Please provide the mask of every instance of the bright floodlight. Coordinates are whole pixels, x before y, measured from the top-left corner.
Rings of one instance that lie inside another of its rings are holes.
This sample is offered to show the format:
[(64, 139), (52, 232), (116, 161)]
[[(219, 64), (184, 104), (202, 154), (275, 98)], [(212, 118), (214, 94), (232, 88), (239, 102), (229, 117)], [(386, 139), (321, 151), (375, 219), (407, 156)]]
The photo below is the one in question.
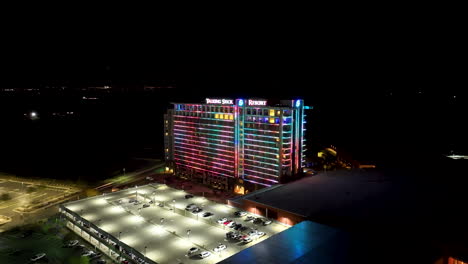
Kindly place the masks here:
[(30, 113), (31, 117), (36, 117), (37, 115), (37, 113), (36, 112), (32, 112)]

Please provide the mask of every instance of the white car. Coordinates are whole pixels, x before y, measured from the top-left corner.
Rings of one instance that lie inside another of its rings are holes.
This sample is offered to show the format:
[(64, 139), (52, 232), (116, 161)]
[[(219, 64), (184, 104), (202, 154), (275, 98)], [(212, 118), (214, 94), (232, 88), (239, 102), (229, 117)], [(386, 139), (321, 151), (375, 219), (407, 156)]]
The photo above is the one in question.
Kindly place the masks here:
[(88, 251), (82, 254), (82, 256), (90, 256), (96, 253), (94, 253), (94, 252), (90, 250), (91, 251)]
[(36, 261), (40, 259), (41, 259), (47, 255), (44, 253), (40, 253), (35, 255), (29, 260), (34, 261)]
[(262, 237), (267, 233), (263, 232), (257, 232), (257, 236), (258, 238)]
[(78, 240), (71, 240), (73, 241), (69, 241), (67, 245), (67, 246), (72, 247), (76, 246), (79, 242)]
[(199, 249), (195, 247), (193, 247), (189, 249), (188, 253), (189, 255), (194, 253), (198, 251), (199, 251)]
[(231, 222), (226, 225), (227, 227), (231, 227), (236, 224), (233, 220), (232, 222)]
[(226, 249), (227, 248), (226, 245), (222, 244), (218, 245), (216, 248), (212, 249), (216, 252), (219, 252)]
[(258, 231), (257, 230), (253, 230), (249, 232), (248, 235), (253, 236), (253, 235), (257, 235)]
[(244, 241), (242, 242), (248, 243), (252, 241), (252, 238), (249, 236), (241, 240)]
[(201, 258), (205, 258), (210, 256), (211, 254), (212, 253), (208, 251), (204, 251), (200, 253), (199, 256)]
[(216, 221), (220, 224), (222, 224), (227, 221), (227, 218), (221, 218)]
[(266, 219), (263, 223), (263, 225), (268, 225), (272, 223), (272, 221), (268, 219)]
[(190, 211), (196, 208), (197, 206), (194, 204), (191, 204), (187, 205), (185, 209), (188, 211)]

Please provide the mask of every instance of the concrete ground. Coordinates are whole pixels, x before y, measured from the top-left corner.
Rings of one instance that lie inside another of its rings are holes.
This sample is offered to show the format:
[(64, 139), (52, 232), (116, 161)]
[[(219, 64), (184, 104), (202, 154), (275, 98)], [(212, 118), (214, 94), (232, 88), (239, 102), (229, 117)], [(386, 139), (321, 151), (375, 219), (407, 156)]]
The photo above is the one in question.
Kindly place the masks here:
[[(64, 206), (79, 214), (86, 219), (117, 238), (120, 236), (121, 241), (158, 263), (216, 263), (236, 253), (288, 228), (288, 226), (276, 223), (267, 226), (259, 225), (244, 221), (245, 217), (234, 217), (233, 213), (238, 210), (224, 204), (219, 204), (200, 196), (185, 200), (186, 191), (174, 189), (162, 184), (152, 184), (139, 187), (68, 203)], [(265, 232), (265, 236), (246, 244), (227, 240), (225, 234), (232, 230), (223, 225), (217, 223), (216, 219), (226, 217), (249, 227)], [(213, 212), (213, 216), (206, 218), (185, 210), (186, 204), (194, 203), (203, 208), (203, 212)], [(213, 254), (209, 257), (201, 260), (196, 256), (187, 256), (187, 250), (192, 247), (198, 247), (200, 251), (207, 250)], [(220, 243), (226, 244), (227, 249), (219, 253), (212, 251)], [(157, 202), (147, 208), (140, 209), (144, 203), (152, 200)], [(129, 198), (136, 198), (143, 203), (136, 205), (128, 202)], [(156, 203), (162, 203), (163, 207), (157, 206)], [(119, 205), (118, 200), (123, 201)]]
[[(21, 225), (53, 214), (57, 212), (57, 208), (45, 209), (40, 208), (29, 213), (17, 211), (16, 209), (21, 206), (29, 204), (34, 201), (38, 203), (68, 194), (71, 190), (67, 189), (66, 186), (59, 186), (64, 189), (55, 188), (57, 186), (49, 187), (44, 184), (37, 182), (34, 183), (9, 179), (0, 179), (0, 194), (8, 194), (11, 199), (0, 201), (0, 215), (4, 215), (12, 218), (12, 222), (0, 226), (0, 232), (8, 229), (14, 226)], [(32, 187), (35, 189), (32, 193), (27, 191), (28, 187)]]

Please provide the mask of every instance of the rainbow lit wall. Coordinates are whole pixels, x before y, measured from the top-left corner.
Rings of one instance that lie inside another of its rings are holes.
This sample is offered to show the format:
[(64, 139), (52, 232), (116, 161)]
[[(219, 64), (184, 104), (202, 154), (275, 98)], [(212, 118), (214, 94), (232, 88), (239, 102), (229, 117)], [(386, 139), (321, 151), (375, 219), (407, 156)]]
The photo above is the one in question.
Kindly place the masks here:
[(269, 105), (266, 100), (248, 99), (213, 99), (207, 98), (205, 103), (199, 104), (173, 103), (173, 108), (169, 109), (165, 117), (165, 157), (170, 170), (174, 170), (177, 175), (198, 179), (203, 183), (226, 189), (232, 188), (236, 185), (246, 183), (261, 186), (269, 186), (281, 182), (286, 178), (301, 172), (304, 162), (305, 143), (304, 136), (305, 130), (304, 126), (305, 120), (304, 109), (309, 109), (302, 100), (286, 100), (274, 105)]

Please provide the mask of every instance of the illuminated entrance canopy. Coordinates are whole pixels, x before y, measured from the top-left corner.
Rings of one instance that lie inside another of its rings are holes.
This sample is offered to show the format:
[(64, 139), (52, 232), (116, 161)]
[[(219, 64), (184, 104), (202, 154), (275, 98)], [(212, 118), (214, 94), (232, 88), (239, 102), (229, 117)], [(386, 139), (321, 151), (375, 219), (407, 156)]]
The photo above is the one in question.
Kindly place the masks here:
[(265, 100), (253, 100), (249, 99), (248, 101), (248, 105), (251, 106), (265, 106), (267, 105), (267, 101)]
[(233, 100), (231, 99), (214, 99), (206, 98), (206, 104), (224, 104), (222, 105), (230, 104), (230, 105), (234, 104)]

